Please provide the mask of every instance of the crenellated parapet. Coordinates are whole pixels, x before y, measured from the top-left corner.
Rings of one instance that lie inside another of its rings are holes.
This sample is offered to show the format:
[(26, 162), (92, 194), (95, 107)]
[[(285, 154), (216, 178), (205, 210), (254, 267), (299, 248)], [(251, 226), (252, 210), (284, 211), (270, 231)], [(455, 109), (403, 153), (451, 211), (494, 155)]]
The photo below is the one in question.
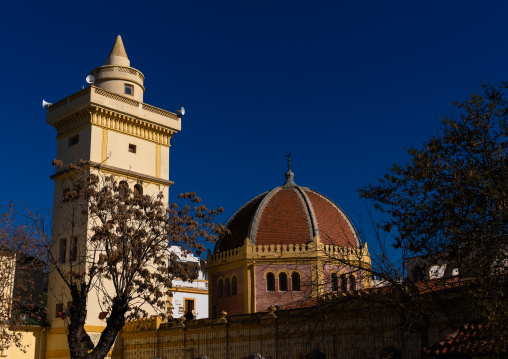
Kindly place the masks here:
[(320, 260), (324, 262), (336, 261), (338, 263), (353, 263), (356, 265), (360, 262), (370, 265), (371, 262), (366, 243), (359, 248), (344, 247), (336, 245), (322, 244), (318, 238), (311, 242), (306, 244), (261, 244), (257, 245), (252, 243), (247, 237), (243, 246), (221, 252), (217, 252), (213, 254), (208, 253), (207, 263), (209, 267), (214, 267), (221, 264), (242, 260), (255, 261), (287, 261), (303, 259), (311, 259)]
[(224, 262), (229, 261), (227, 262), (238, 260), (245, 258), (245, 248), (243, 247), (239, 247), (241, 248), (236, 248), (229, 250), (221, 252), (218, 252), (212, 255), (208, 250), (207, 263), (216, 262)]

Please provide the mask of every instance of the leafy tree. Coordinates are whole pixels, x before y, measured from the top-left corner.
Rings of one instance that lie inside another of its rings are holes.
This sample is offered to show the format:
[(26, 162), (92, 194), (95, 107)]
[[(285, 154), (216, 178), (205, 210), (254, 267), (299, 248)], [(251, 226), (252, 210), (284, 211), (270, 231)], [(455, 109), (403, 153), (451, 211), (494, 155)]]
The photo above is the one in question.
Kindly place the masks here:
[[(209, 210), (193, 192), (178, 196), (182, 204), (173, 203), (169, 207), (164, 203), (162, 194), (154, 196), (135, 194), (126, 186), (111, 176), (102, 176), (98, 170), (91, 168), (88, 163), (82, 162), (80, 166), (72, 165), (68, 166), (71, 176), (71, 187), (64, 197), (58, 213), (65, 218), (65, 232), (72, 237), (86, 236), (86, 247), (82, 245), (70, 250), (75, 260), (65, 264), (59, 256), (55, 241), (50, 252), (51, 273), (61, 278), (71, 302), (66, 314), (67, 335), (71, 358), (104, 358), (113, 345), (118, 333), (128, 320), (146, 316), (148, 308), (153, 308), (163, 315), (167, 312), (167, 288), (171, 287), (172, 278), (195, 279), (198, 274), (196, 264), (184, 263), (167, 251), (170, 245), (178, 245), (187, 253), (193, 253), (199, 256), (205, 249), (204, 243), (214, 241), (217, 235), (223, 232), (224, 227), (213, 223), (214, 218), (223, 209)], [(85, 323), (90, 298), (94, 299), (96, 294), (103, 311), (107, 315), (106, 326), (95, 346), (85, 329)]]
[(506, 271), (508, 248), (508, 121), (508, 104), (506, 98), (506, 83), (498, 87), (491, 84), (483, 84), (481, 93), (472, 95), (469, 99), (461, 103), (454, 103), (455, 111), (451, 116), (446, 116), (442, 119), (440, 133), (427, 139), (419, 149), (413, 147), (408, 150), (411, 160), (404, 165), (394, 165), (377, 184), (364, 187), (359, 190), (361, 197), (372, 200), (374, 207), (386, 215), (378, 227), (394, 236), (394, 246), (415, 255), (440, 256), (446, 261), (458, 263), (461, 278), (467, 278), (476, 300), (492, 320), (505, 317), (508, 312), (506, 297), (507, 290)]

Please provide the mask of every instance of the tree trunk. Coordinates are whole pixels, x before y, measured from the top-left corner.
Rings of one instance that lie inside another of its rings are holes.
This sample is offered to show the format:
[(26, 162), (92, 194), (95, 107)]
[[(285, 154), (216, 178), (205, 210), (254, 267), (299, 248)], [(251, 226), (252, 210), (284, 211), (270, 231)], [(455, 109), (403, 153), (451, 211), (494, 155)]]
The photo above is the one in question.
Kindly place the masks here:
[(76, 284), (71, 289), (71, 294), (73, 299), (72, 306), (69, 311), (70, 317), (70, 322), (67, 328), (68, 332), (67, 335), (71, 358), (76, 359), (85, 358), (89, 350), (93, 348), (93, 343), (84, 328), (87, 313), (86, 300), (87, 292), (84, 283), (79, 291)]
[(123, 298), (116, 298), (113, 302), (111, 309), (112, 311), (107, 321), (107, 325), (103, 332), (97, 345), (93, 350), (93, 351), (83, 358), (86, 359), (103, 359), (111, 349), (119, 332), (125, 324), (125, 315), (128, 309), (128, 300)]

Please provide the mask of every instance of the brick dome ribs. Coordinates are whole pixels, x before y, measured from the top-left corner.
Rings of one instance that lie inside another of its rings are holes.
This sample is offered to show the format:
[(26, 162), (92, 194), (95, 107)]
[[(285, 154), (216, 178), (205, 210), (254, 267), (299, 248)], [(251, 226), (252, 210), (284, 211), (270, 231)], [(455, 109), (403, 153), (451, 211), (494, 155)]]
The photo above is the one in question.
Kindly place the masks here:
[(230, 232), (218, 240), (215, 246), (214, 252), (221, 252), (240, 247), (244, 244), (245, 238), (247, 238), (249, 234), (252, 220), (256, 212), (260, 202), (261, 202), (268, 192), (265, 192), (248, 202), (237, 211), (230, 219), (226, 225)]
[(318, 236), (322, 244), (353, 248), (359, 248), (358, 236), (352, 223), (345, 213), (333, 202), (317, 192), (305, 187), (297, 186), (292, 180), (292, 173), (286, 174), (288, 179), (285, 185), (264, 193), (249, 201), (232, 216), (227, 225), (231, 233), (226, 235), (217, 242), (214, 253), (221, 252), (241, 247), (248, 237), (253, 244), (260, 245), (268, 245), (287, 244), (300, 245), (310, 243)]
[(317, 225), (319, 229), (319, 235), (321, 243), (331, 245), (338, 245), (343, 247), (358, 248), (357, 243), (357, 238), (354, 227), (351, 222), (342, 210), (334, 203), (322, 195), (312, 190), (306, 189), (304, 191), (312, 204), (317, 221)]
[(275, 192), (271, 198), (269, 198), (264, 208), (261, 208), (262, 213), (258, 213), (258, 217), (254, 219), (253, 224), (251, 240), (255, 237), (255, 244), (269, 245), (272, 244), (305, 244), (311, 241), (313, 237), (310, 232), (310, 225), (308, 216), (302, 201), (301, 195), (296, 191), (292, 189), (282, 189)]

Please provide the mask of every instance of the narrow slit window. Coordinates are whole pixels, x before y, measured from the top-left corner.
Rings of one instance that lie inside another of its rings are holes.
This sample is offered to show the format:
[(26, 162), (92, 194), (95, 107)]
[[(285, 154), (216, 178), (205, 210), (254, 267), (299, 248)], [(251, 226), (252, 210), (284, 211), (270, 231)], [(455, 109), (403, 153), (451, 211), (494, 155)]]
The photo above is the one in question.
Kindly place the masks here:
[(71, 238), (70, 257), (70, 261), (73, 262), (77, 261), (78, 249), (78, 239), (77, 237), (73, 237)]
[(347, 278), (345, 274), (343, 274), (343, 276), (342, 274), (340, 278), (341, 280), (341, 290), (342, 292), (346, 292), (348, 291), (347, 282)]
[(221, 278), (218, 282), (218, 298), (222, 298), (224, 294), (224, 288), (223, 281)]
[(129, 144), (128, 151), (131, 153), (136, 153), (136, 145), (132, 144)]
[(225, 283), (225, 297), (229, 297), (230, 295), (230, 278), (226, 278)]
[(61, 240), (60, 238), (59, 256), (59, 262), (62, 264), (66, 262), (66, 254), (67, 240), (63, 238)]
[(349, 290), (352, 291), (356, 291), (356, 279), (354, 275), (351, 275), (349, 278)]
[(232, 280), (231, 295), (233, 296), (237, 295), (237, 278), (238, 277), (234, 276), (233, 275)]
[(295, 291), (300, 291), (300, 277), (299, 273), (295, 272), (293, 272), (291, 276), (292, 280), (292, 290)]
[(125, 84), (124, 88), (124, 92), (126, 95), (130, 95), (132, 96), (134, 92), (134, 88), (133, 86), (129, 84)]
[(288, 281), (287, 274), (285, 273), (280, 273), (279, 276), (279, 290), (282, 291), (287, 291), (288, 289)]
[(337, 274), (336, 273), (332, 273), (331, 277), (332, 285), (332, 290), (333, 292), (337, 292), (339, 289), (339, 279)]
[(275, 291), (275, 276), (273, 273), (269, 273), (266, 275), (267, 283), (267, 291)]

